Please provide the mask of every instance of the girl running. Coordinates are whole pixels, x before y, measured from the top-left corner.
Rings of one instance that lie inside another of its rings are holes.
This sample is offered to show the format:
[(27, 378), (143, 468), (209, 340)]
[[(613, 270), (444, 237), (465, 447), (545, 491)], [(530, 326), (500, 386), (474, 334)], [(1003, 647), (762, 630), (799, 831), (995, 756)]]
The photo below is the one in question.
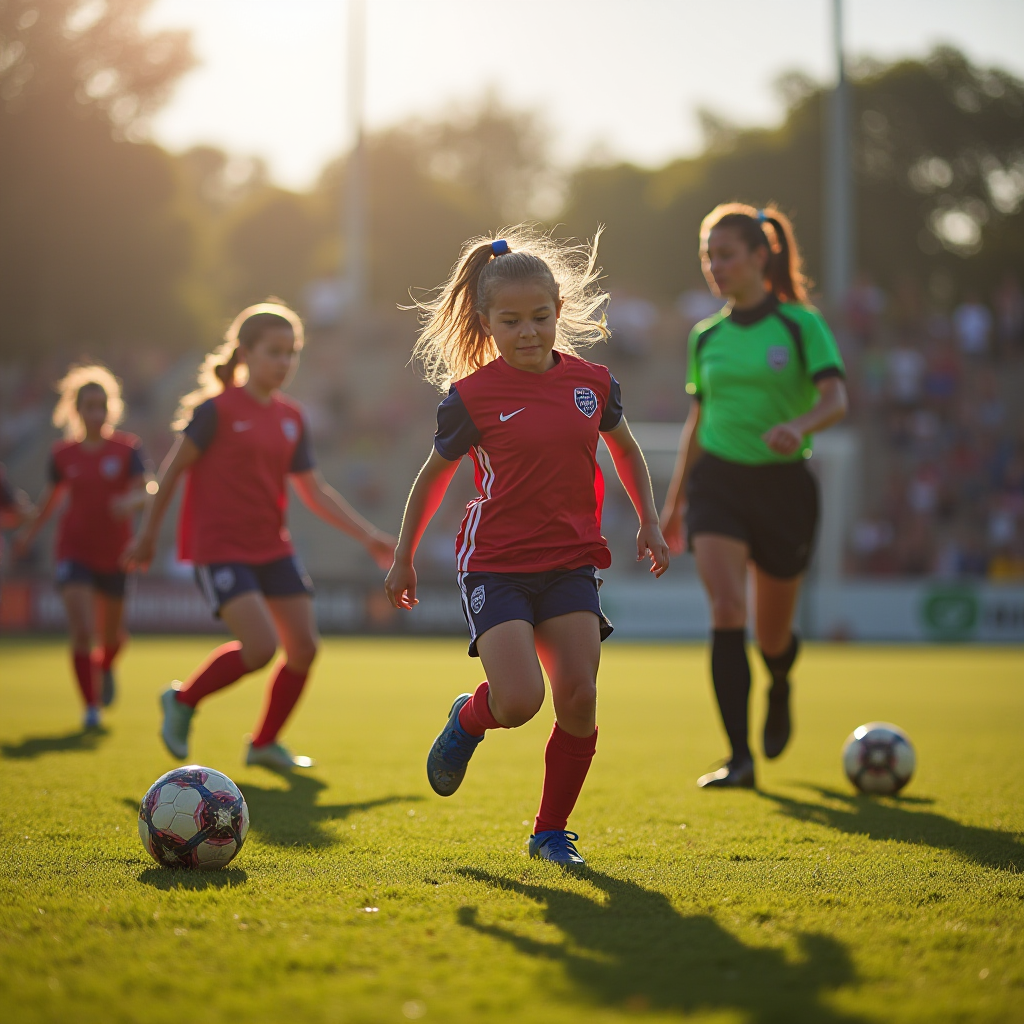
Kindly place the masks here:
[[(88, 729), (100, 726), (100, 707), (112, 704), (117, 693), (113, 665), (126, 637), (123, 622), (126, 575), (118, 561), (132, 536), (131, 516), (147, 502), (145, 470), (139, 437), (114, 430), (125, 414), (120, 385), (109, 369), (98, 365), (72, 367), (57, 386), (60, 396), (53, 415), (53, 424), (64, 432), (64, 440), (54, 446), (50, 460), (49, 482), (39, 499), (37, 516), (16, 540), (15, 553), (22, 556), (61, 502), (67, 501), (56, 535), (56, 578), (67, 614), (75, 676), (86, 708), (84, 725)], [(100, 645), (94, 652), (93, 643), (97, 634)]]
[(447, 797), (459, 788), (472, 755), (488, 729), (517, 728), (536, 716), (544, 700), (543, 665), (551, 684), (556, 720), (546, 748), (543, 792), (529, 848), (530, 855), (572, 867), (585, 863), (566, 828), (596, 749), (596, 684), (601, 642), (612, 630), (599, 604), (597, 571), (610, 565), (610, 553), (600, 530), (603, 482), (596, 458), (598, 436), (603, 433), (619, 475), (639, 515), (638, 561), (649, 554), (656, 577), (668, 568), (669, 552), (660, 532), (646, 464), (622, 413), (619, 386), (606, 367), (579, 359), (574, 350), (608, 336), (607, 328), (593, 317), (608, 298), (597, 286), (596, 247), (568, 247), (522, 226), (501, 239), (477, 238), (466, 244), (459, 262), (435, 301), (420, 304), (424, 324), (414, 352), (424, 363), (427, 378), (449, 392), (439, 407), (433, 449), (417, 477), (408, 500), (394, 562), (384, 586), (393, 606), (409, 610), (417, 603), (414, 552), (463, 455), (472, 459), (479, 496), (469, 503), (456, 544), (459, 585), (470, 633), (469, 656), (480, 657), (488, 678), (471, 694), (458, 695), (427, 759), (427, 775), (434, 792)]
[(754, 787), (756, 775), (748, 742), (748, 704), (751, 676), (746, 652), (747, 566), (753, 562), (754, 621), (758, 643), (772, 680), (763, 735), (763, 754), (772, 759), (783, 753), (791, 734), (789, 674), (800, 647), (792, 625), (802, 577), (810, 559), (818, 516), (818, 488), (804, 461), (811, 456), (811, 435), (843, 419), (847, 407), (843, 363), (833, 337), (821, 314), (809, 305), (799, 251), (788, 219), (774, 207), (759, 211), (736, 203), (718, 206), (702, 221), (699, 256), (710, 288), (729, 302), (721, 312), (695, 326), (689, 338), (687, 390), (692, 400), (662, 517), (662, 528), (672, 550), (681, 553), (687, 536), (710, 602), (713, 624), (711, 667), (715, 692), (732, 751), (726, 766), (699, 779), (698, 786)]
[(295, 555), (284, 520), (289, 478), (304, 504), (321, 519), (362, 542), (383, 569), (391, 563), (395, 540), (366, 521), (324, 480), (315, 466), (301, 407), (279, 394), (296, 368), (303, 341), (302, 323), (294, 312), (271, 301), (247, 308), (235, 318), (223, 345), (208, 356), (200, 372), (198, 389), (184, 398), (174, 427), (183, 431), (162, 466), (159, 492), (125, 561), (144, 568), (152, 561), (160, 525), (182, 472), (188, 477), (179, 524), (179, 556), (193, 562), (196, 579), (215, 616), (222, 619), (237, 639), (216, 649), (183, 684), (175, 680), (161, 695), (163, 742), (174, 757), (187, 760), (189, 732), (194, 710), (202, 699), (269, 663), (280, 641), (285, 651), (268, 688), (264, 710), (248, 747), (245, 762), (285, 770), (313, 765), (311, 758), (293, 756), (276, 738), (300, 696), (318, 648), (310, 578)]

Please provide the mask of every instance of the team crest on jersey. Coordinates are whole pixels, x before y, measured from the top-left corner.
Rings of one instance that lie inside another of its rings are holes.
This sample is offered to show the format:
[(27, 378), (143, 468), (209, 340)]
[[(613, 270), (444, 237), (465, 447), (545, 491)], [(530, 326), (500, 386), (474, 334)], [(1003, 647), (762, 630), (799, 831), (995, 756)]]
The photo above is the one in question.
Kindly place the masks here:
[(579, 387), (575, 389), (574, 398), (576, 406), (583, 414), (589, 418), (597, 411), (598, 405), (597, 395), (589, 388)]
[(100, 473), (106, 479), (114, 479), (119, 475), (121, 468), (121, 459), (117, 456), (107, 456), (102, 459), (100, 463)]
[(474, 614), (478, 614), (484, 606), (486, 598), (485, 588), (483, 583), (474, 589), (470, 598), (470, 605)]
[(281, 424), (283, 432), (288, 441), (292, 443), (297, 442), (299, 435), (299, 428), (296, 421), (290, 418), (282, 420)]
[(216, 589), (222, 593), (226, 593), (230, 591), (235, 583), (235, 575), (233, 570), (228, 567), (223, 567), (215, 572), (213, 576), (213, 582)]
[(767, 352), (767, 362), (770, 368), (776, 371), (780, 371), (787, 366), (790, 358), (789, 349), (784, 346), (770, 346)]

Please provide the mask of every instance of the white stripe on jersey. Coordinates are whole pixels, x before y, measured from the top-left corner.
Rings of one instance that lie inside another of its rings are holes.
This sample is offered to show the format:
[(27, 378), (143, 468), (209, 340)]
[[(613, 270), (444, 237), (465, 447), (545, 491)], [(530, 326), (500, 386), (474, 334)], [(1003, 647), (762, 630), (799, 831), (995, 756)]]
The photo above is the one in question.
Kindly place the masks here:
[(482, 514), (482, 505), (492, 497), (492, 487), (495, 477), (487, 452), (477, 445), (473, 450), (477, 456), (478, 462), (482, 471), (481, 484), (482, 496), (474, 500), (467, 517), (462, 547), (457, 556), (457, 567), (460, 572), (468, 571), (469, 563), (476, 546), (476, 533)]

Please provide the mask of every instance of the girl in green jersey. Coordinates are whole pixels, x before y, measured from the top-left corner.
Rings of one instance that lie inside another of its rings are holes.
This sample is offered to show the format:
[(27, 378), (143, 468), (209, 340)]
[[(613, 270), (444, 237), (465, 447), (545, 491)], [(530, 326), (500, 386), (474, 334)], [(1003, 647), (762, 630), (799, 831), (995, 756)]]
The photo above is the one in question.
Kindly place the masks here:
[(811, 435), (843, 419), (847, 406), (843, 364), (834, 339), (820, 313), (808, 304), (799, 251), (788, 219), (774, 207), (761, 211), (737, 203), (717, 206), (702, 222), (699, 254), (709, 287), (728, 302), (718, 314), (696, 325), (689, 338), (687, 390), (692, 400), (662, 517), (662, 531), (673, 553), (682, 552), (687, 538), (709, 599), (713, 625), (711, 663), (714, 688), (732, 751), (726, 766), (699, 779), (698, 786), (755, 786), (754, 764), (748, 742), (748, 706), (751, 676), (746, 651), (748, 565), (752, 568), (756, 638), (772, 679), (763, 736), (764, 755), (772, 759), (783, 752), (791, 733), (789, 674), (800, 646), (792, 625), (802, 577), (810, 558), (818, 515), (818, 491), (804, 460), (811, 456)]

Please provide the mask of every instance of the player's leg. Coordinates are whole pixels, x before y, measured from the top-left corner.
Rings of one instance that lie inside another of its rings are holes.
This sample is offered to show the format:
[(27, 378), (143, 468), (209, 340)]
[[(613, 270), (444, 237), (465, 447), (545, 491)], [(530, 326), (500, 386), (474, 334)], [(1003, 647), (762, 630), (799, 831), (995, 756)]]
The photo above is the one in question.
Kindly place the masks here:
[(94, 591), (91, 583), (74, 580), (61, 585), (61, 595), (67, 617), (74, 674), (86, 708), (85, 728), (93, 728), (99, 726), (99, 696), (95, 668), (92, 658), (92, 648), (94, 621)]
[(541, 800), (530, 845), (531, 854), (563, 864), (581, 866), (584, 862), (572, 842), (579, 837), (566, 831), (568, 820), (580, 794), (596, 750), (597, 735), (596, 718), (597, 675), (600, 659), (600, 617), (592, 611), (576, 611), (539, 621), (535, 629), (536, 648), (551, 685), (555, 714), (555, 722), (545, 750), (545, 770)]
[(711, 533), (701, 533), (691, 539), (699, 575), (708, 594), (713, 626), (711, 661), (713, 683), (721, 715), (732, 749), (729, 763), (720, 770), (701, 777), (699, 786), (752, 786), (754, 782), (753, 764), (749, 746), (749, 715), (748, 708), (751, 677), (746, 650), (746, 582), (749, 548), (745, 542), (734, 537)]
[(791, 735), (790, 688), (789, 673), (799, 653), (799, 640), (792, 627), (802, 580), (801, 576), (783, 579), (771, 575), (755, 565), (755, 619), (757, 639), (772, 681), (769, 693), (763, 740), (765, 757), (772, 758), (779, 756), (785, 748)]
[(112, 587), (97, 590), (95, 597), (97, 632), (100, 646), (94, 650), (93, 657), (101, 681), (101, 702), (104, 707), (110, 706), (116, 697), (116, 684), (113, 669), (114, 662), (125, 640), (124, 621), (123, 579), (120, 591)]
[(194, 710), (200, 701), (211, 694), (233, 683), (246, 674), (264, 667), (274, 655), (277, 645), (275, 626), (263, 595), (256, 590), (250, 590), (233, 597), (220, 607), (219, 615), (237, 639), (214, 650), (183, 684), (175, 683), (161, 694), (161, 705), (165, 714), (160, 735), (171, 754), (182, 759), (188, 757), (188, 735)]
[(298, 701), (319, 648), (319, 637), (311, 598), (303, 593), (286, 597), (267, 598), (267, 604), (277, 629), (284, 653), (268, 686), (263, 710), (247, 752), (246, 762), (286, 770), (296, 767), (313, 767), (314, 763), (310, 757), (293, 755), (277, 741), (277, 737)]

